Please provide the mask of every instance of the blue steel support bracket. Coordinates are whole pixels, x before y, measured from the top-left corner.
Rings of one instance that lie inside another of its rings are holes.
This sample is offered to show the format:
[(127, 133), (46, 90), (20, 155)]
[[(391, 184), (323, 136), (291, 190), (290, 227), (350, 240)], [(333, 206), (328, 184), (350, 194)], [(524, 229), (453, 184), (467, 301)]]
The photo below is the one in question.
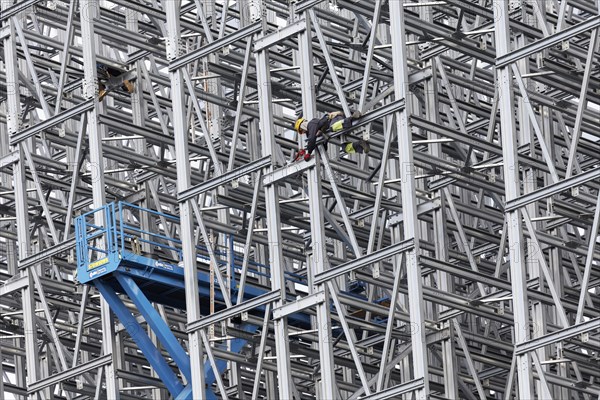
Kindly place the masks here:
[(174, 398), (178, 398), (179, 394), (184, 390), (184, 386), (162, 356), (161, 352), (154, 345), (144, 330), (136, 320), (115, 292), (100, 280), (95, 280), (94, 284), (100, 292), (109, 305), (111, 309), (119, 319), (152, 366), (160, 378)]
[(191, 399), (192, 393), (192, 388), (191, 384), (188, 384), (184, 389), (175, 399), (176, 400), (186, 400)]
[(190, 361), (188, 356), (166, 323), (131, 277), (115, 272), (114, 275), (125, 291), (141, 313), (156, 335), (164, 347), (173, 359), (187, 380), (191, 381)]
[[(192, 397), (192, 389), (191, 384), (188, 384), (185, 388), (175, 399), (176, 400), (193, 400)], [(215, 394), (211, 389), (209, 386), (206, 391), (206, 400), (218, 400), (217, 396)]]

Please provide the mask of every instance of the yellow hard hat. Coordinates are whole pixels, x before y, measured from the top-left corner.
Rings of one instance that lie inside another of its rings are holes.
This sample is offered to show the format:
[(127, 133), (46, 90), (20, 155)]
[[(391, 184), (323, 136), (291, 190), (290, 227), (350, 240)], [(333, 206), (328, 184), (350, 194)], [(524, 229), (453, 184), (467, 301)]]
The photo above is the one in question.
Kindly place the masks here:
[(299, 133), (300, 133), (300, 129), (301, 123), (305, 121), (305, 119), (301, 117), (297, 119), (294, 125), (294, 129)]

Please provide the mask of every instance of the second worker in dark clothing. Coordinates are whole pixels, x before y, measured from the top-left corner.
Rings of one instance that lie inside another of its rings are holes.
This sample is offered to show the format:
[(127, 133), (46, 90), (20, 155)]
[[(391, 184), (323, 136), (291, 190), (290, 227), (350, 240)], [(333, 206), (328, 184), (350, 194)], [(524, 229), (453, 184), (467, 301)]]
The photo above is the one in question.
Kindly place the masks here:
[[(319, 136), (323, 135), (327, 138), (327, 132), (338, 132), (350, 128), (353, 122), (361, 117), (360, 111), (356, 111), (349, 117), (345, 119), (342, 112), (333, 112), (325, 115), (321, 118), (315, 118), (309, 121), (301, 117), (294, 123), (294, 129), (300, 134), (307, 134), (307, 143), (306, 150), (301, 152), (307, 162), (316, 147), (316, 143)], [(363, 140), (352, 142), (347, 142), (342, 144), (342, 151), (349, 154), (360, 153), (368, 153), (370, 149), (369, 144)]]

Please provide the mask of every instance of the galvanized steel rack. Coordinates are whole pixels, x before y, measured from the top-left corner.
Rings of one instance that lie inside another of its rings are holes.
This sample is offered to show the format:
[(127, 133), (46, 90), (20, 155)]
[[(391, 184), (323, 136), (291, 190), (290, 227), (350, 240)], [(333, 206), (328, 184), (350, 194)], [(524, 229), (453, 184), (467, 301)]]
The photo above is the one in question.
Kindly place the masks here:
[[(597, 399), (600, 395), (600, 248), (597, 244), (600, 219), (600, 3), (596, 0), (373, 0), (235, 1), (126, 0), (2, 1), (0, 39), (0, 399), (166, 399), (170, 398), (289, 399)], [(364, 113), (355, 128), (335, 136), (308, 161), (291, 162), (305, 140), (291, 129), (296, 116), (315, 117), (337, 110)], [(369, 154), (346, 155), (339, 144), (358, 137), (372, 144)], [(105, 267), (104, 252), (111, 250), (118, 270), (86, 277), (79, 273)], [(121, 254), (131, 254), (130, 265), (119, 264)]]

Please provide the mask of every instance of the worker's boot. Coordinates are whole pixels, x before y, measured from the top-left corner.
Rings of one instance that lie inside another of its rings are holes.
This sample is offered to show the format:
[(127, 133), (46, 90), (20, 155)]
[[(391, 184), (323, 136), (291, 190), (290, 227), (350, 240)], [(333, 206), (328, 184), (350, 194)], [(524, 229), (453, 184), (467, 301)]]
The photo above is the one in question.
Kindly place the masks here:
[(370, 152), (370, 146), (368, 142), (364, 140), (360, 140), (357, 147), (360, 147), (362, 151), (359, 151), (357, 150), (358, 153), (365, 153), (365, 154)]
[(356, 142), (348, 142), (343, 144), (343, 151), (348, 154), (352, 154), (359, 153), (357, 154), (368, 153), (370, 150), (370, 146), (368, 142), (363, 140), (360, 140)]

